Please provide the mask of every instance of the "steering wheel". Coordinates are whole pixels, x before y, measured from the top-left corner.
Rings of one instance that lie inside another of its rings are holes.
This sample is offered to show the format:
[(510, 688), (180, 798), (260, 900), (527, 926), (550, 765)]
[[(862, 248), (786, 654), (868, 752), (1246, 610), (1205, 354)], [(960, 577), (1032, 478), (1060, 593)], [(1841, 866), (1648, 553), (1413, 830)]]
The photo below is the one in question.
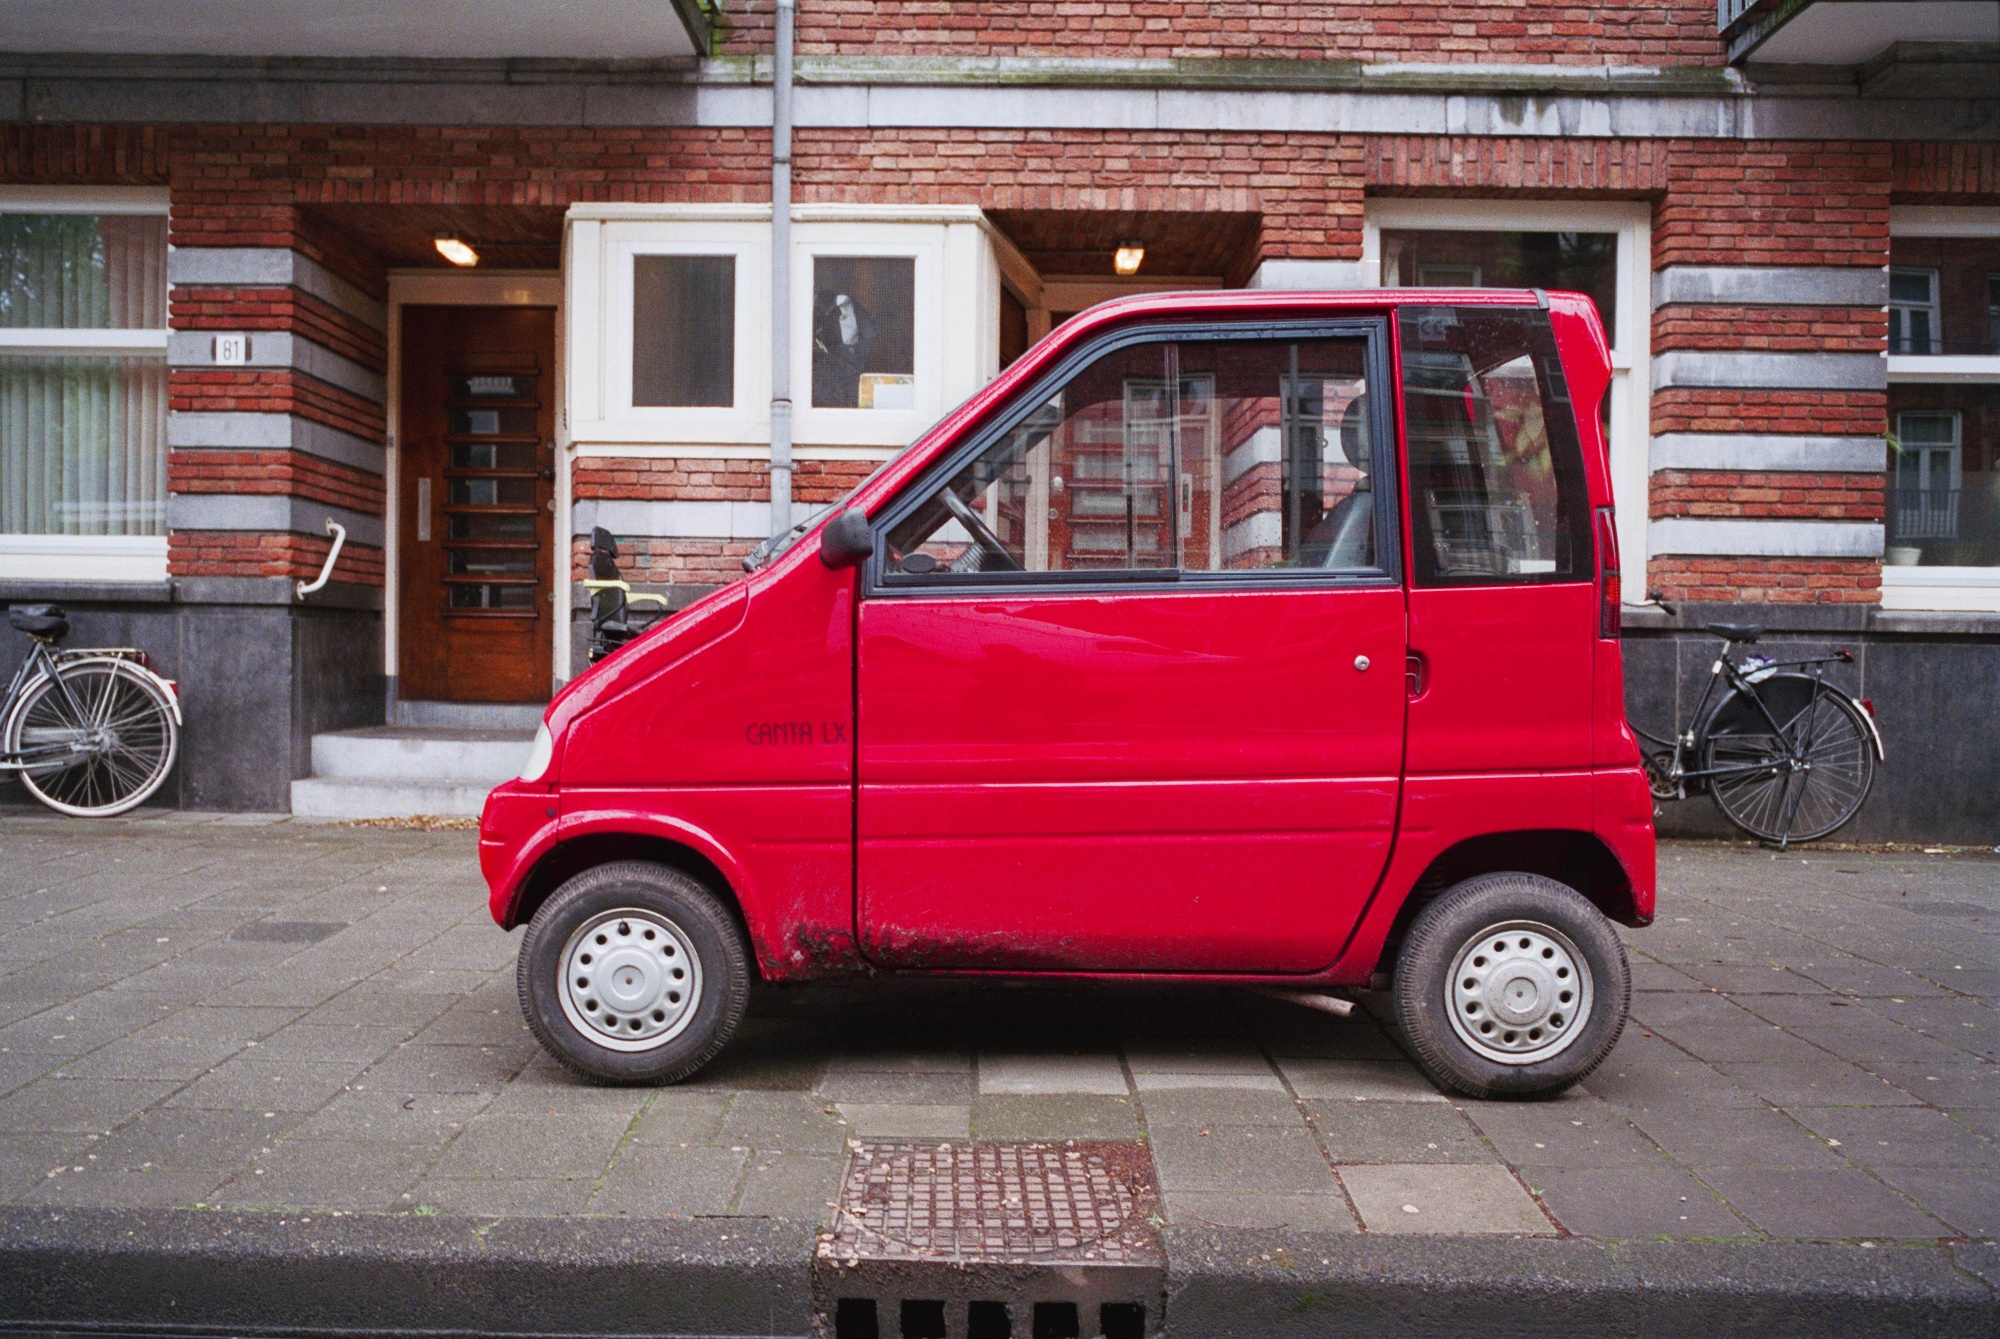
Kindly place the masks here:
[(945, 506), (973, 537), (975, 543), (990, 556), (998, 560), (999, 567), (1004, 570), (1025, 571), (1024, 565), (1009, 552), (1004, 543), (987, 525), (955, 492), (949, 485), (939, 493)]

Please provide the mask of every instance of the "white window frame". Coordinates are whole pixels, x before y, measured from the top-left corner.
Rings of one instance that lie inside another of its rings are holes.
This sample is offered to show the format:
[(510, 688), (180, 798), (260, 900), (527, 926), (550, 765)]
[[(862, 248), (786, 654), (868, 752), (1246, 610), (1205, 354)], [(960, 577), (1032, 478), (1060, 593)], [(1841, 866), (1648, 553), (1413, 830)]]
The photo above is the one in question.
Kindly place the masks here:
[(1615, 233), (1618, 238), (1615, 327), (1606, 332), (1611, 343), (1610, 428), (1611, 473), (1620, 553), (1628, 591), (1645, 591), (1646, 583), (1633, 577), (1644, 573), (1647, 560), (1650, 464), (1652, 209), (1647, 202), (1585, 202), (1472, 199), (1371, 198), (1366, 201), (1363, 228), (1362, 281), (1365, 287), (1381, 286), (1381, 231), (1413, 229), (1488, 232), (1526, 231)]
[[(1904, 350), (1906, 354), (1913, 353), (1923, 356), (1937, 356), (1942, 344), (1940, 293), (1940, 272), (1935, 268), (1911, 266), (1892, 266), (1890, 270), (1892, 294), (1889, 306), (1890, 326), (1890, 348), (1894, 351), (1897, 341), (1898, 314), (1920, 310), (1929, 317), (1929, 333), (1927, 341), (1932, 347), (1920, 351)], [(1898, 277), (1907, 277), (1922, 275), (1927, 280), (1928, 294), (1924, 303), (1898, 302), (1893, 297), (1894, 280)]]
[[(73, 583), (158, 583), (167, 580), (167, 536), (20, 535), (0, 535), (0, 579)], [(166, 216), (170, 204), (166, 188), (0, 186), (0, 213)], [(167, 358), (169, 329), (104, 329), (20, 328), (0, 330), (0, 354), (129, 356)]]
[[(1882, 579), (1882, 608), (1886, 611), (1935, 611), (2000, 613), (2000, 567), (1902, 566), (1884, 565)], [(2000, 238), (2000, 207), (1898, 206), (1890, 209), (1890, 238)], [(2000, 355), (1894, 354), (1886, 356), (1888, 379), (1892, 384), (1979, 385), (2000, 386)]]

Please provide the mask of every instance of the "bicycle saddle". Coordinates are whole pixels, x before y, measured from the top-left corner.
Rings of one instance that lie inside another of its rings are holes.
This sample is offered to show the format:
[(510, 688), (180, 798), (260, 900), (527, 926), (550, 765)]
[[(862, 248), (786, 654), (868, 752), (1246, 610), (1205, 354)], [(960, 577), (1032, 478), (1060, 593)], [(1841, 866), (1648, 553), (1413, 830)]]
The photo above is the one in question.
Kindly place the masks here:
[(69, 625), (65, 612), (60, 606), (51, 604), (9, 606), (7, 613), (10, 624), (16, 629), (35, 637), (58, 640), (67, 635)]
[(1757, 642), (1764, 628), (1761, 624), (1710, 623), (1703, 625), (1703, 630), (1732, 642), (1749, 644)]

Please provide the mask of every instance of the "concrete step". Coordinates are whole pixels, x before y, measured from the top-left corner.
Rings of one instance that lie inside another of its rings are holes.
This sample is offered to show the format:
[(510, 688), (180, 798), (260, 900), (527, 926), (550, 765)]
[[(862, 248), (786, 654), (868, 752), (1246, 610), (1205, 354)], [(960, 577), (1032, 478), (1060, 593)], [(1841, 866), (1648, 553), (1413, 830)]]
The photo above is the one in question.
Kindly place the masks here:
[(491, 786), (488, 781), (459, 779), (431, 780), (312, 777), (291, 782), (291, 810), (295, 817), (341, 820), (427, 816), (478, 816)]
[(532, 748), (533, 730), (462, 728), (400, 725), (362, 728), (314, 735), (311, 748), (314, 778), (388, 780), (479, 782), (489, 787), (518, 774)]
[(488, 730), (523, 730), (532, 733), (540, 724), (547, 703), (472, 703), (416, 700), (398, 700), (394, 705), (390, 724), (400, 726), (417, 726)]

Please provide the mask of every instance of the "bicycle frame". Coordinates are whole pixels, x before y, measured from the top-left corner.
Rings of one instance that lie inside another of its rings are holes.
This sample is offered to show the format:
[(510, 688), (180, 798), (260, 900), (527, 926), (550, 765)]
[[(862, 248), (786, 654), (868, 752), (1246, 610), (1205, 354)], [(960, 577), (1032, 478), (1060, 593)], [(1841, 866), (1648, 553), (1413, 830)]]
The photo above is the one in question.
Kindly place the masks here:
[[(1763, 762), (1705, 769), (1685, 767), (1685, 754), (1694, 752), (1707, 732), (1709, 705), (1720, 683), (1752, 705), (1770, 728), (1773, 737), (1785, 741), (1792, 762), (1797, 762), (1805, 752), (1800, 741), (1792, 741), (1753, 686), (1781, 670), (1811, 667), (1813, 694), (1803, 715), (1809, 714), (1823, 694), (1842, 691), (1825, 683), (1817, 666), (1852, 662), (1852, 655), (1844, 651), (1827, 656), (1768, 662), (1747, 674), (1729, 657), (1734, 643), (1725, 641), (1723, 650), (1711, 667), (1711, 675), (1692, 713), (1690, 727), (1682, 732), (1677, 721), (1675, 738), (1669, 740), (1655, 736), (1634, 724), (1630, 727), (1646, 742), (1671, 750), (1668, 779), (1677, 785), (1685, 797), (1687, 783), (1769, 773), (1777, 769), (1775, 763)], [(1864, 710), (1861, 714), (1874, 732), (1873, 720)], [(1878, 733), (1873, 741), (1879, 757), (1881, 749)]]

